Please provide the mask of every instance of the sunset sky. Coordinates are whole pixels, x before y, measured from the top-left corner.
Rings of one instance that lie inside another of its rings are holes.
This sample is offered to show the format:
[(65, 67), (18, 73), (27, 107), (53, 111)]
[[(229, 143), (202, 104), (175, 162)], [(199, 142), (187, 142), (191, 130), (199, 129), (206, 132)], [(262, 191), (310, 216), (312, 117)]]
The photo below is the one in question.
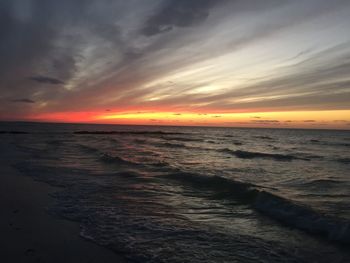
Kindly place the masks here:
[(0, 120), (12, 120), (138, 124), (236, 126), (263, 127), (337, 128), (350, 130), (350, 0), (344, 0), (179, 0), (59, 0), (0, 0)]

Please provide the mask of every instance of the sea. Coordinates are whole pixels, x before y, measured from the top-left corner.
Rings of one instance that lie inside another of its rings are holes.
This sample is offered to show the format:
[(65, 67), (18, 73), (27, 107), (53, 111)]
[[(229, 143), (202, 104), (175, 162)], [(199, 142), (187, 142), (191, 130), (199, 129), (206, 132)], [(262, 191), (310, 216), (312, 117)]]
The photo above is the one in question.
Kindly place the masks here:
[(194, 127), (139, 126), (76, 124), (54, 124), (15, 122), (2, 122), (0, 126), (0, 139), (19, 153), (13, 164), (22, 174), (57, 187), (52, 196), (54, 201), (47, 211), (54, 216), (75, 221), (80, 224), (80, 236), (122, 254), (132, 262), (166, 262), (170, 263), (189, 262), (350, 262), (350, 131), (329, 130), (274, 129)]

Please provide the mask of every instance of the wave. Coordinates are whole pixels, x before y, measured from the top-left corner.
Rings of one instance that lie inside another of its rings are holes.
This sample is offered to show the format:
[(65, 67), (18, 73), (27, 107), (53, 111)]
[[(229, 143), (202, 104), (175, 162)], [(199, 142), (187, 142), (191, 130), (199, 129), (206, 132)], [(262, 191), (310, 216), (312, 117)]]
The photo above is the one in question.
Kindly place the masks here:
[(216, 193), (223, 197), (231, 196), (234, 197), (239, 197), (241, 201), (245, 201), (249, 203), (254, 200), (258, 191), (254, 187), (255, 185), (238, 181), (228, 179), (223, 177), (217, 176), (207, 176), (195, 174), (196, 173), (182, 172), (178, 171), (164, 176), (172, 180), (182, 181), (183, 182), (191, 185), (196, 188), (205, 188), (211, 190), (216, 190)]
[(335, 146), (346, 147), (350, 147), (350, 143), (342, 142), (332, 142), (322, 141), (314, 139), (310, 140), (311, 143), (319, 144), (320, 145)]
[(84, 152), (96, 155), (98, 156), (98, 160), (102, 161), (103, 162), (111, 164), (128, 165), (139, 165), (141, 164), (131, 161), (127, 160), (118, 156), (113, 155), (108, 153), (103, 152), (96, 148), (89, 146), (81, 144), (78, 144), (79, 148), (81, 148)]
[(192, 142), (202, 142), (205, 140), (197, 138), (176, 137), (164, 137), (163, 135), (162, 139), (170, 141), (177, 141)]
[(183, 149), (205, 151), (210, 151), (214, 149), (210, 148), (199, 146), (188, 145), (180, 143), (172, 142), (155, 142), (151, 143), (151, 144), (158, 147), (162, 147), (174, 149)]
[(316, 211), (309, 207), (298, 204), (273, 194), (264, 191), (260, 191), (254, 203), (254, 207), (260, 212), (277, 220), (287, 225), (304, 231), (312, 234), (316, 234), (327, 238), (332, 241), (346, 244), (350, 244), (350, 222), (322, 214), (320, 212)]
[(217, 144), (217, 142), (213, 140), (204, 140), (205, 143), (213, 144)]
[(254, 136), (254, 138), (266, 140), (270, 140), (270, 141), (275, 139), (271, 138), (273, 137), (265, 136)]
[(350, 143), (345, 143), (337, 142), (339, 143), (336, 142), (334, 143), (323, 143), (326, 145), (337, 146), (346, 147), (350, 147)]
[(335, 160), (335, 161), (345, 164), (350, 164), (350, 158), (339, 158)]
[(324, 159), (324, 156), (317, 155), (308, 153), (299, 152), (297, 153), (299, 157), (300, 158), (304, 158), (308, 160), (314, 159), (318, 159), (319, 160)]
[(163, 146), (171, 148), (187, 148), (186, 145), (179, 143), (173, 143), (165, 142), (167, 143), (162, 143), (158, 145)]
[(317, 143), (319, 143), (321, 141), (316, 139), (311, 139), (310, 142)]
[(29, 134), (29, 132), (19, 131), (0, 131), (0, 134)]
[(175, 180), (179, 180), (196, 188), (203, 188), (215, 191), (215, 198), (233, 198), (244, 204), (250, 205), (254, 209), (261, 213), (286, 225), (302, 230), (311, 234), (316, 234), (327, 238), (332, 241), (346, 244), (350, 244), (350, 222), (337, 218), (328, 216), (316, 211), (309, 207), (284, 198), (266, 191), (262, 187), (252, 184), (229, 179), (218, 176), (204, 176), (196, 174), (183, 172), (176, 172), (165, 177)]
[(78, 145), (84, 152), (91, 153), (98, 153), (99, 151), (98, 149), (93, 147), (81, 144), (78, 144)]
[(140, 139), (135, 139), (134, 142), (138, 144), (145, 144), (146, 142), (146, 140)]
[(61, 140), (49, 140), (45, 142), (49, 145), (55, 146), (59, 146), (63, 145), (64, 142)]
[(303, 183), (303, 186), (305, 186), (309, 188), (320, 188), (318, 187), (325, 188), (329, 188), (334, 187), (340, 185), (344, 185), (342, 184), (347, 183), (345, 181), (329, 179), (317, 179), (307, 182)]
[[(96, 148), (89, 146), (81, 144), (77, 145), (86, 153), (95, 155), (98, 159), (98, 160), (108, 164), (114, 164), (126, 166), (136, 166), (140, 167), (140, 166), (144, 167), (150, 165), (154, 167), (160, 168), (169, 167), (169, 163), (168, 163), (163, 160), (154, 161), (152, 162), (139, 160), (138, 162), (126, 159), (109, 153), (103, 152)], [(143, 152), (146, 156), (155, 155), (155, 153), (150, 151), (145, 151), (147, 152)]]
[(153, 145), (157, 147), (172, 148), (170, 149), (175, 148), (186, 148), (188, 147), (184, 144), (178, 143), (162, 142), (152, 142), (151, 145)]
[(140, 164), (135, 162), (124, 159), (118, 156), (116, 156), (106, 153), (104, 153), (98, 158), (102, 161), (106, 163), (109, 163), (123, 165), (140, 165)]
[(315, 197), (319, 198), (321, 195), (321, 197), (334, 198), (349, 198), (350, 196), (350, 194), (335, 194), (319, 193), (306, 193), (302, 194), (299, 194), (299, 196), (304, 197)]
[(83, 135), (87, 134), (98, 135), (111, 135), (115, 134), (122, 135), (181, 135), (186, 133), (172, 132), (154, 131), (74, 131), (73, 134)]
[(311, 159), (307, 158), (297, 157), (292, 155), (282, 154), (271, 153), (255, 152), (246, 151), (238, 150), (233, 150), (226, 148), (218, 150), (221, 152), (232, 154), (238, 158), (245, 159), (251, 159), (258, 158), (269, 159), (273, 159), (279, 161), (285, 161), (300, 160), (304, 160), (308, 161)]
[(151, 163), (152, 166), (160, 168), (166, 168), (170, 166), (171, 165), (167, 162), (163, 160), (160, 161)]

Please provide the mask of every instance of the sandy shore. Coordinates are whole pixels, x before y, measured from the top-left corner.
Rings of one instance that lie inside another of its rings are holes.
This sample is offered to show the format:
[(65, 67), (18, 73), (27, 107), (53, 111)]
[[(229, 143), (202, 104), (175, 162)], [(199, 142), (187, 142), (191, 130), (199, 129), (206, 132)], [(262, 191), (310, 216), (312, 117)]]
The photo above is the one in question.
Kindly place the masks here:
[(0, 156), (0, 205), (1, 209), (0, 224), (0, 262), (4, 263), (29, 262), (47, 262), (54, 263), (62, 262), (66, 263), (75, 262), (94, 262), (98, 263), (109, 262), (127, 262), (124, 258), (105, 248), (83, 239), (79, 235), (79, 226), (77, 223), (53, 217), (46, 212), (47, 208), (52, 200), (49, 194), (58, 190), (44, 183), (34, 181), (33, 179), (22, 175), (11, 166), (18, 154), (14, 152), (8, 144), (0, 141), (0, 147), (2, 147), (2, 153), (6, 152), (6, 156)]

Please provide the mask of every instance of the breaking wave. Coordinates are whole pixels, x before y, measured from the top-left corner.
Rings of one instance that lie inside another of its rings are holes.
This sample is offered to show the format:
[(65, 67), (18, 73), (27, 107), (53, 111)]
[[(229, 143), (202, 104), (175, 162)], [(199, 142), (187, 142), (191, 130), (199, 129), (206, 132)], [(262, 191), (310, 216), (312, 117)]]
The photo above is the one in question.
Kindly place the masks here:
[(350, 222), (336, 218), (330, 217), (312, 209), (306, 206), (301, 205), (262, 190), (257, 196), (254, 206), (257, 210), (287, 225), (304, 231), (312, 234), (316, 234), (327, 238), (330, 240), (346, 244), (350, 244)]
[(293, 201), (268, 192), (263, 188), (253, 184), (237, 181), (218, 176), (204, 176), (196, 174), (179, 172), (167, 176), (167, 178), (187, 183), (196, 188), (200, 187), (211, 190), (215, 192), (215, 197), (233, 198), (242, 203), (247, 204), (256, 210), (265, 215), (291, 227), (299, 229), (309, 233), (319, 235), (325, 237), (330, 240), (346, 244), (350, 244), (350, 222), (325, 215), (320, 212), (316, 211), (311, 208), (297, 203)]

